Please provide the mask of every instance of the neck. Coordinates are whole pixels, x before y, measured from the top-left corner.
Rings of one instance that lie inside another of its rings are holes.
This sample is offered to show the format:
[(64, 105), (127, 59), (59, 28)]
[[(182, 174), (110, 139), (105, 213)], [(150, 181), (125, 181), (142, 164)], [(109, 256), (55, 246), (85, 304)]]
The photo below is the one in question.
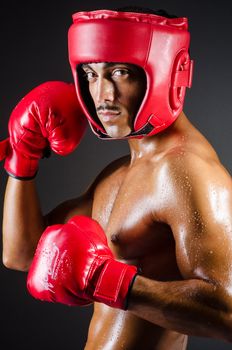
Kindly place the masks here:
[(148, 157), (152, 155), (157, 154), (163, 150), (172, 146), (173, 144), (173, 147), (183, 134), (186, 129), (185, 126), (189, 123), (186, 117), (183, 112), (182, 112), (172, 125), (165, 130), (160, 133), (156, 134), (152, 136), (144, 137), (140, 139), (136, 138), (129, 139), (128, 141), (131, 154), (131, 162), (135, 161), (142, 158)]

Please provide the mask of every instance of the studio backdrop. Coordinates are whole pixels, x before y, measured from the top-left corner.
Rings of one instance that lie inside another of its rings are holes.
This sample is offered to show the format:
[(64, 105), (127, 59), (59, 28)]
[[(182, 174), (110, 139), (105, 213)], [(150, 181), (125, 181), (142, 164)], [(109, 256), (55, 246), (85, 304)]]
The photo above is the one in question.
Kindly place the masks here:
[[(78, 1), (70, 0), (56, 1), (52, 0), (42, 1), (7, 1), (0, 4), (0, 40), (1, 44), (0, 85), (1, 89), (0, 118), (0, 135), (2, 140), (7, 137), (7, 126), (10, 113), (19, 100), (34, 87), (46, 81), (53, 80), (73, 81), (68, 60), (67, 41), (67, 31), (72, 21), (71, 16), (75, 11), (118, 7), (127, 5), (166, 9), (170, 13), (189, 18), (191, 37), (191, 55), (195, 63), (194, 75), (192, 89), (187, 91), (184, 108), (185, 113), (194, 125), (202, 132), (215, 148), (222, 162), (231, 174), (232, 168), (231, 156), (232, 142), (231, 132), (232, 128), (232, 51), (231, 36), (232, 8), (231, 1), (190, 0), (124, 1)], [(26, 350), (53, 349), (60, 350), (83, 349), (87, 336), (88, 326), (92, 313), (92, 307), (68, 307), (63, 305), (44, 303), (33, 299), (26, 290), (26, 273), (6, 269), (1, 262), (0, 267), (0, 309), (1, 329), (0, 346), (5, 349), (19, 349)], [(114, 159), (128, 153), (127, 141), (101, 141), (88, 129), (84, 138), (76, 151), (65, 157), (58, 156), (53, 153), (50, 159), (42, 159), (36, 180), (42, 208), (44, 213), (49, 211), (63, 201), (80, 195), (89, 185), (103, 168)], [(222, 341), (191, 336), (187, 350), (222, 350), (231, 349), (232, 345)], [(1, 219), (7, 178), (2, 162), (0, 167), (1, 181)]]

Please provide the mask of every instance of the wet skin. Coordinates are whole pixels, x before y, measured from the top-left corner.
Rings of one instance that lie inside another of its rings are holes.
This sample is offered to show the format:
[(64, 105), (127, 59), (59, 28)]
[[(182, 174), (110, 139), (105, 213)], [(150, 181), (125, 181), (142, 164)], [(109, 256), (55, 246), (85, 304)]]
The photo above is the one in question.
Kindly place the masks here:
[[(143, 141), (135, 140), (130, 140), (131, 156), (123, 158), (110, 165), (100, 176), (93, 186), (92, 191), (92, 217), (98, 221), (104, 229), (108, 238), (109, 245), (117, 258), (127, 263), (136, 265), (140, 268), (142, 276), (158, 281), (176, 281), (181, 280), (185, 277), (200, 277), (196, 270), (196, 263), (186, 262), (197, 258), (193, 240), (188, 232), (199, 235), (203, 234), (207, 235), (207, 228), (204, 220), (199, 212), (199, 208), (193, 204), (192, 191), (192, 181), (196, 180), (188, 164), (194, 153), (194, 161), (197, 166), (197, 161), (206, 163), (206, 176), (211, 162), (220, 167), (216, 154), (208, 143), (188, 121), (183, 113), (176, 123), (160, 136), (155, 135)], [(108, 134), (113, 137), (121, 137), (127, 135), (132, 129), (133, 118), (138, 107), (135, 101), (141, 102), (144, 95), (145, 87), (144, 81), (138, 71), (133, 67), (124, 64), (108, 65), (104, 63), (90, 64), (84, 68), (89, 84), (89, 89), (97, 111), (98, 117)], [(141, 345), (148, 349), (186, 349), (187, 337), (170, 330), (166, 330), (149, 323), (150, 318), (145, 307), (141, 314), (149, 321), (136, 317), (134, 313), (113, 310), (103, 305), (97, 304), (89, 330), (89, 335), (86, 349), (141, 349)], [(209, 179), (208, 188), (206, 193), (209, 197), (215, 180)], [(221, 210), (226, 210), (229, 220), (229, 203), (223, 203)], [(204, 218), (214, 220), (213, 214), (209, 209)], [(133, 301), (133, 288), (132, 291), (132, 306), (135, 299), (135, 308), (130, 309), (136, 311), (136, 295)], [(115, 107), (116, 111), (112, 110), (112, 116), (110, 107)], [(220, 256), (222, 252), (213, 254)], [(176, 232), (172, 231), (171, 223)], [(175, 205), (182, 200), (178, 207)], [(193, 317), (189, 311), (189, 318)], [(203, 201), (199, 196), (198, 200)], [(181, 238), (185, 235), (186, 239)]]
[[(136, 264), (142, 270), (135, 280), (130, 295), (128, 311), (113, 309), (103, 304), (95, 303), (93, 316), (91, 321), (85, 350), (182, 350), (186, 349), (187, 338), (185, 334), (220, 338), (231, 341), (232, 327), (232, 268), (232, 245), (231, 234), (232, 192), (231, 177), (221, 164), (213, 148), (197, 129), (190, 123), (183, 112), (172, 125), (162, 133), (149, 137), (128, 140), (131, 154), (113, 162), (103, 170), (86, 192), (78, 198), (64, 202), (52, 211), (42, 221), (35, 195), (34, 180), (28, 182), (9, 179), (5, 200), (4, 233), (4, 253), (9, 266), (18, 269), (28, 269), (39, 237), (47, 225), (66, 222), (74, 215), (82, 214), (91, 216), (99, 222), (105, 230), (109, 245), (117, 259), (129, 264)], [(145, 87), (144, 81), (134, 67), (125, 64), (109, 65), (98, 63), (83, 67), (89, 82), (89, 89), (97, 111), (98, 117), (108, 133), (115, 137), (126, 136), (132, 129), (132, 121), (138, 107), (136, 100), (142, 101)], [(11, 222), (22, 229), (10, 235)], [(25, 227), (33, 227), (33, 234), (25, 233)], [(25, 210), (29, 213), (22, 224), (22, 214)], [(14, 207), (12, 203), (21, 203), (21, 209)], [(16, 260), (18, 264), (21, 258), (21, 268), (14, 264)], [(25, 240), (29, 246), (25, 250)], [(33, 222), (27, 223), (31, 216)]]
[[(182, 279), (176, 263), (174, 240), (170, 229), (167, 225), (154, 220), (154, 204), (153, 199), (158, 198), (156, 187), (157, 183), (152, 183), (155, 178), (159, 181), (161, 169), (157, 169), (157, 164), (148, 158), (130, 165), (130, 157), (125, 157), (111, 165), (102, 174), (94, 186), (94, 198), (92, 210), (92, 217), (98, 221), (106, 231), (110, 248), (118, 259), (130, 264), (136, 264), (141, 270), (143, 276), (158, 280), (176, 280)], [(104, 305), (96, 304), (94, 314), (90, 327), (88, 341), (86, 349), (138, 349), (143, 345), (147, 349), (184, 349), (186, 342), (185, 337), (174, 332), (165, 330), (127, 312), (114, 310)], [(153, 173), (154, 177), (149, 174)]]
[[(232, 245), (229, 237), (229, 229), (223, 230), (221, 238), (214, 237), (215, 229), (211, 232), (210, 224), (196, 212), (198, 208), (192, 202), (193, 181), (197, 181), (197, 173), (193, 179), (192, 169), (188, 169), (194, 157), (195, 163), (191, 165), (196, 167), (198, 162), (207, 162), (206, 169), (210, 163), (214, 163), (214, 169), (221, 167), (213, 150), (204, 138), (188, 121), (186, 117), (182, 114), (170, 130), (164, 133), (157, 143), (157, 135), (144, 142), (143, 156), (134, 158), (130, 156), (125, 157), (113, 163), (103, 171), (92, 187), (92, 217), (100, 222), (106, 233), (110, 247), (118, 259), (130, 264), (134, 264), (141, 268), (141, 275), (155, 281), (179, 281), (201, 277), (196, 267), (201, 266), (205, 273), (205, 278), (212, 279), (222, 278), (224, 282), (228, 282), (231, 271), (227, 263), (232, 259), (231, 252)], [(96, 304), (90, 327), (86, 350), (100, 349), (127, 350), (145, 349), (180, 350), (186, 349), (188, 337), (178, 332), (178, 322), (175, 331), (160, 327), (149, 321), (149, 316), (144, 313), (146, 320), (129, 311), (126, 312), (112, 309), (102, 304)], [(207, 187), (197, 200), (204, 202), (205, 195), (212, 196), (212, 186), (218, 179), (212, 179), (210, 175), (211, 165), (205, 175), (211, 178)], [(194, 335), (194, 324), (199, 322), (193, 307), (193, 314), (188, 307), (183, 318), (192, 324)], [(218, 244), (223, 239), (230, 247), (226, 252), (229, 256), (229, 260), (225, 261), (223, 256), (225, 252), (222, 248), (218, 248)], [(220, 271), (215, 271), (215, 276), (211, 276), (213, 268), (217, 270), (219, 260), (227, 271), (227, 276), (222, 275)], [(221, 208), (229, 220), (229, 205), (226, 201)], [(214, 216), (209, 207), (206, 214), (207, 220), (214, 221)], [(172, 293), (171, 286), (168, 293), (163, 292), (163, 297), (168, 299)], [(211, 249), (213, 250), (212, 262), (208, 259)], [(188, 300), (191, 291), (186, 289), (185, 293)], [(215, 241), (211, 245), (207, 246), (209, 238)], [(224, 169), (220, 176), (225, 177)], [(201, 235), (206, 235), (201, 242)], [(169, 221), (175, 229), (174, 233)], [(181, 305), (176, 308), (181, 310)], [(202, 248), (197, 247), (202, 244)], [(216, 191), (220, 193), (221, 189)]]

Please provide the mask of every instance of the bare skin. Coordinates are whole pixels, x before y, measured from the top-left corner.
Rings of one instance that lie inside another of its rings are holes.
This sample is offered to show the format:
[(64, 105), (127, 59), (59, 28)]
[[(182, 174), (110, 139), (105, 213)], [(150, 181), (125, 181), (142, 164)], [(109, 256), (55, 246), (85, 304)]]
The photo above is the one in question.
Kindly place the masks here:
[[(96, 302), (94, 309), (85, 350), (134, 350), (143, 348), (147, 350), (185, 350), (187, 343), (187, 335), (193, 335), (220, 338), (226, 341), (232, 341), (232, 273), (231, 269), (232, 255), (232, 214), (232, 188), (231, 177), (221, 164), (213, 148), (207, 141), (182, 113), (171, 127), (159, 134), (146, 138), (129, 140), (130, 154), (110, 164), (96, 179), (85, 194), (80, 197), (61, 204), (46, 216), (42, 216), (36, 192), (34, 181), (21, 181), (10, 178), (7, 186), (4, 205), (3, 236), (3, 259), (6, 267), (26, 271), (30, 265), (38, 239), (47, 225), (66, 222), (72, 215), (82, 214), (91, 216), (99, 222), (105, 230), (109, 245), (118, 260), (139, 266), (141, 272), (136, 278), (130, 294), (128, 311), (117, 310)], [(119, 138), (131, 130), (131, 121), (127, 112), (131, 105), (122, 93), (129, 82), (125, 77), (125, 71), (115, 73), (126, 80), (113, 80), (113, 69), (109, 78), (105, 78), (109, 73), (109, 67), (99, 64), (91, 64), (91, 68), (98, 77), (91, 83), (100, 85), (96, 88), (90, 85), (90, 91), (97, 110), (100, 104), (116, 105), (119, 112), (123, 114), (123, 122), (117, 118), (102, 118), (107, 114), (98, 116), (107, 131)]]

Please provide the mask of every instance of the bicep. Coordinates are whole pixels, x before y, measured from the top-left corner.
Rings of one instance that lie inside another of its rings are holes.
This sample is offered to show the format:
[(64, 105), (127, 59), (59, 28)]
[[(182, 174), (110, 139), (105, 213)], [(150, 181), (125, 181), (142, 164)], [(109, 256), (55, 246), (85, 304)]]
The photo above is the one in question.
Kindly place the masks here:
[(191, 221), (187, 224), (182, 222), (176, 225), (175, 229), (173, 230), (176, 244), (176, 257), (178, 265), (183, 277), (187, 279), (192, 278), (198, 278), (222, 284), (232, 283), (231, 277), (232, 255), (232, 239), (231, 224), (230, 228), (221, 223), (210, 222), (206, 222), (202, 216), (201, 223), (190, 223)]

